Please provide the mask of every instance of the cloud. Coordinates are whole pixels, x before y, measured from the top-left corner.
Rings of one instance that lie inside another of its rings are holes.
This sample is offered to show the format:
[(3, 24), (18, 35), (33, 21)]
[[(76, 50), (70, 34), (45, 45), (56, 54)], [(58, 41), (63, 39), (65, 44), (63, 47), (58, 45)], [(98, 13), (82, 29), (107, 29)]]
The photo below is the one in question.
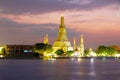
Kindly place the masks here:
[(18, 23), (13, 21), (5, 18), (0, 18), (0, 27), (5, 27), (3, 28), (7, 27), (6, 28), (12, 27), (10, 28), (16, 28), (14, 27), (19, 28), (33, 27), (35, 28), (36, 27), (40, 27), (40, 29), (45, 28), (46, 29), (47, 28), (51, 29), (49, 28), (54, 29), (57, 25), (58, 27), (58, 24), (50, 23), (38, 24), (34, 24), (30, 23), (32, 24), (28, 23), (30, 24)]
[(114, 4), (119, 5), (120, 1), (118, 0), (10, 0), (12, 1), (6, 0), (0, 0), (0, 13), (13, 14), (22, 14), (31, 13), (29, 14), (33, 13), (37, 14), (38, 13), (45, 13), (57, 11), (73, 10), (91, 10), (107, 6), (112, 5)]
[[(77, 4), (86, 5), (84, 4), (88, 4), (93, 0), (64, 0), (64, 2), (68, 3)], [(62, 1), (63, 1), (63, 0), (62, 0)]]
[[(67, 19), (65, 24), (68, 25), (72, 26), (70, 27), (66, 26), (69, 39), (72, 43), (73, 39), (73, 37), (76, 37), (79, 42), (79, 38), (80, 34), (83, 34), (85, 37), (85, 43), (87, 46), (88, 47), (92, 47), (103, 43), (106, 44), (111, 44), (114, 42), (119, 43), (120, 39), (118, 38), (120, 30), (119, 27), (119, 18), (119, 14), (118, 10), (119, 8), (120, 0), (0, 0), (0, 37), (1, 35), (0, 41), (3, 41), (11, 44), (12, 43), (22, 43), (22, 42), (30, 44), (33, 43), (41, 41), (43, 41), (43, 38), (47, 32), (49, 35), (49, 40), (52, 40), (49, 42), (53, 42), (55, 41), (57, 37), (58, 29), (59, 25), (57, 23), (58, 18), (55, 18), (58, 16), (58, 12), (56, 11), (67, 11), (67, 14), (66, 14), (69, 18)], [(106, 6), (107, 7), (109, 7), (113, 9), (115, 8), (116, 10), (117, 11), (110, 10), (112, 11), (107, 10)], [(100, 11), (99, 8), (104, 8), (106, 9)], [(80, 11), (85, 10), (84, 14)], [(114, 6), (115, 4), (115, 7), (110, 7), (113, 6)], [(98, 13), (94, 12), (97, 11)], [(75, 10), (77, 11), (72, 11)], [(90, 11), (93, 10), (95, 11)], [(86, 12), (88, 11), (89, 13)], [(49, 13), (52, 12), (54, 13)], [(45, 13), (47, 14), (42, 14)], [(111, 41), (114, 40), (116, 41)]]
[(39, 24), (20, 24), (16, 22), (12, 21), (8, 19), (2, 18), (0, 18), (0, 36), (1, 36), (0, 40), (0, 44), (20, 44), (24, 43), (29, 44), (34, 44), (36, 42), (40, 42), (38, 41), (42, 42), (43, 41), (43, 37), (44, 37), (46, 33), (50, 34), (51, 38), (52, 38), (56, 35), (54, 34), (58, 35), (57, 34), (58, 25), (56, 24), (51, 23)]

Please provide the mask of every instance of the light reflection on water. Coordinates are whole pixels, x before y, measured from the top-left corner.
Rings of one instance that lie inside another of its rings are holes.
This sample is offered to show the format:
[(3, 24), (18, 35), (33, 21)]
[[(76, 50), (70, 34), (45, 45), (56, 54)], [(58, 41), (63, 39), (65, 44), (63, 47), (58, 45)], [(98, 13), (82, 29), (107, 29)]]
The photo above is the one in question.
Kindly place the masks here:
[(72, 61), (68, 59), (65, 59), (53, 61), (43, 61), (39, 59), (0, 59), (0, 80), (120, 80), (120, 61), (119, 59), (115, 60), (116, 59), (107, 59), (103, 61), (104, 60), (98, 59), (83, 59), (79, 61), (75, 60)]
[(89, 73), (91, 77), (96, 77), (96, 72), (94, 62), (94, 58), (91, 58), (90, 61), (90, 69), (89, 67), (90, 71)]

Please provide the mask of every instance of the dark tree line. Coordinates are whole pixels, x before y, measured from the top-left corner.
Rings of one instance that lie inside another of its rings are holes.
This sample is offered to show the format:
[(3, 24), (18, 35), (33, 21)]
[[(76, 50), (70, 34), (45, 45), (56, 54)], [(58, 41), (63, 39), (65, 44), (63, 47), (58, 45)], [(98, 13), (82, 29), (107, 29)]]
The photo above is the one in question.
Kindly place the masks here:
[(107, 56), (113, 56), (115, 51), (115, 49), (111, 47), (103, 46), (99, 46), (96, 51), (97, 55), (102, 56), (102, 55)]
[(40, 43), (36, 43), (35, 45), (35, 49), (34, 47), (36, 53), (43, 54), (45, 51), (49, 53), (52, 52), (53, 48), (52, 50), (52, 45), (48, 44)]

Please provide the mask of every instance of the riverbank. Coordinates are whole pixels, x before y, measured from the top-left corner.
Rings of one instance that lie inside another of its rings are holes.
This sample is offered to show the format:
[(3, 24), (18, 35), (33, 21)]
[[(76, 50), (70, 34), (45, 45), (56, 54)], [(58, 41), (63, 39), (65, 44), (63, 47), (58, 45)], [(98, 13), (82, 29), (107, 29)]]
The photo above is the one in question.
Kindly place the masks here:
[[(16, 56), (18, 57), (0, 57), (0, 59), (42, 59), (42, 57), (22, 57), (24, 56), (20, 57)], [(78, 58), (85, 59), (92, 59), (90, 58), (99, 59), (120, 59), (120, 57), (80, 57)], [(78, 57), (58, 57), (55, 59), (67, 59), (76, 58)]]

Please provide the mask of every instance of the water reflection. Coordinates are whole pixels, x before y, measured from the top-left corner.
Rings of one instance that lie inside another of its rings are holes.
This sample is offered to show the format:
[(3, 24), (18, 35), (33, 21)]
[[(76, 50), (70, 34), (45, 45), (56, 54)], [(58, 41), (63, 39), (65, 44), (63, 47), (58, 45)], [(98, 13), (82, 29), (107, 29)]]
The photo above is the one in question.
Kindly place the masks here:
[(115, 59), (107, 60), (103, 61), (103, 60), (94, 59), (90, 58), (92, 59), (82, 59), (80, 62), (76, 60), (70, 61), (72, 60), (66, 59), (61, 59), (53, 61), (44, 61), (37, 59), (9, 59), (3, 60), (5, 59), (0, 59), (0, 80), (120, 80), (119, 73), (120, 75), (120, 60), (113, 60)]
[(96, 59), (92, 58), (90, 60), (90, 64), (89, 71), (90, 69), (89, 75), (92, 77), (96, 77), (96, 74), (94, 62), (94, 60)]

